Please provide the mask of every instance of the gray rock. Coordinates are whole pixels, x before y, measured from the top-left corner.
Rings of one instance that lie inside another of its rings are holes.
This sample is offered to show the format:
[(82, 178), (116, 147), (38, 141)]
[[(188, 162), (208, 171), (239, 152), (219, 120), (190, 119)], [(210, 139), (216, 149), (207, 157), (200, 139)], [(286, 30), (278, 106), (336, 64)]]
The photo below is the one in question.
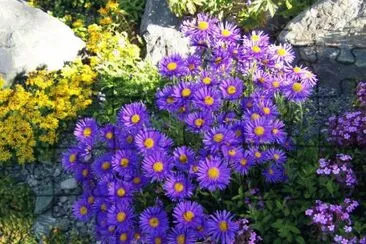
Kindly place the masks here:
[(41, 214), (50, 209), (52, 201), (53, 201), (54, 194), (53, 189), (53, 184), (47, 183), (48, 182), (43, 182), (43, 184), (38, 186), (38, 188), (35, 193), (36, 197), (34, 213), (37, 214)]
[(61, 182), (61, 189), (66, 190), (75, 189), (77, 187), (77, 183), (75, 179), (74, 178), (71, 178), (67, 179)]
[(72, 61), (77, 55), (78, 51), (85, 46), (84, 42), (75, 36), (72, 30), (60, 21), (38, 9), (30, 7), (25, 2), (14, 0), (0, 0), (0, 73), (7, 81), (6, 85), (11, 85), (13, 79), (17, 74), (31, 71), (42, 65), (47, 65), (48, 69), (55, 70), (62, 68), (65, 61)]
[(150, 60), (153, 64), (157, 64), (164, 56), (174, 53), (187, 54), (189, 51), (189, 40), (183, 36), (183, 35), (178, 29), (180, 21), (172, 14), (168, 7), (166, 0), (148, 0), (145, 7), (145, 11), (141, 22), (140, 32), (146, 42), (146, 49), (147, 51), (146, 58)]
[(52, 217), (50, 213), (48, 213), (38, 217), (34, 222), (33, 227), (33, 231), (38, 240), (42, 238), (42, 236), (48, 236), (51, 230), (55, 227), (56, 219)]

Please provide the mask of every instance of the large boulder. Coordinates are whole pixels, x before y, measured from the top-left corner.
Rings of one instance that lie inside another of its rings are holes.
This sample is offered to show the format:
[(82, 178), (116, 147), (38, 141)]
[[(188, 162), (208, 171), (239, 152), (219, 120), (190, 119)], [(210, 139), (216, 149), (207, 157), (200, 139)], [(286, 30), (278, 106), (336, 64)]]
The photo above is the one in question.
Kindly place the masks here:
[(143, 17), (140, 29), (140, 32), (146, 42), (146, 58), (151, 60), (153, 64), (157, 64), (164, 56), (174, 53), (187, 54), (189, 51), (189, 40), (183, 36), (179, 29), (180, 20), (170, 11), (166, 0), (147, 0)]
[(362, 0), (320, 0), (312, 6), (304, 11), (290, 22), (280, 34), (278, 39), (282, 42), (289, 42), (294, 45), (298, 53), (299, 58), (298, 62), (311, 66), (320, 79), (320, 85), (326, 87), (330, 86), (339, 90), (339, 94), (350, 93), (355, 84), (349, 81), (366, 79), (366, 3)]
[(76, 37), (71, 29), (59, 20), (47, 14), (39, 9), (33, 8), (21, 1), (17, 0), (0, 0), (0, 73), (6, 81), (6, 85), (10, 86), (15, 76), (21, 73), (26, 73), (35, 69), (40, 66), (46, 65), (49, 70), (56, 70), (62, 68), (65, 61), (72, 61), (77, 55), (79, 50), (83, 48), (85, 44), (80, 38)]

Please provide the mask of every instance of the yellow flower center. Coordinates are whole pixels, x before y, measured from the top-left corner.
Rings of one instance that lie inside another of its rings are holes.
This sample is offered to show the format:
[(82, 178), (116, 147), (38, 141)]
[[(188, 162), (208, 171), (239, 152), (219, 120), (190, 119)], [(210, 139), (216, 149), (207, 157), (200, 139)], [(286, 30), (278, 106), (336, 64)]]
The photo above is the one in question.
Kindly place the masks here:
[(197, 118), (194, 122), (194, 124), (198, 127), (199, 127), (203, 126), (204, 122), (204, 120), (200, 118), (198, 120)]
[(284, 57), (287, 53), (287, 52), (284, 48), (280, 48), (277, 50), (277, 54), (282, 57), (283, 55)]
[(106, 135), (107, 140), (108, 139), (112, 139), (113, 137), (113, 133), (111, 132), (107, 132)]
[(214, 102), (214, 101), (213, 97), (209, 96), (206, 96), (204, 99), (204, 103), (207, 105), (211, 106)]
[(234, 149), (232, 149), (228, 151), (228, 154), (231, 156), (235, 156), (236, 154), (236, 150)]
[(107, 210), (107, 208), (106, 204), (103, 203), (100, 207), (100, 208), (103, 212)]
[(70, 163), (74, 163), (76, 160), (76, 154), (71, 154), (69, 157), (69, 161)]
[(252, 102), (247, 102), (246, 105), (247, 108), (251, 108), (253, 106)]
[(91, 128), (85, 128), (83, 131), (83, 136), (88, 137), (90, 137), (92, 133), (92, 132)]
[(154, 140), (151, 138), (147, 138), (146, 140), (145, 138), (144, 145), (145, 147), (149, 149), (151, 149), (154, 145)]
[(192, 220), (195, 216), (193, 212), (191, 211), (186, 211), (183, 215), (184, 220), (188, 222), (192, 221)]
[(185, 106), (181, 106), (183, 107), (180, 107), (178, 111), (181, 113), (184, 113), (186, 111), (186, 107)]
[(242, 134), (241, 130), (239, 129), (235, 131), (235, 135), (238, 137), (240, 137)]
[(227, 88), (227, 90), (228, 94), (232, 95), (236, 93), (236, 87), (231, 85)]
[(215, 60), (215, 64), (220, 64), (222, 60), (222, 58), (221, 57), (217, 57)]
[(220, 221), (219, 223), (219, 227), (220, 231), (225, 232), (228, 230), (228, 225), (226, 221)]
[(129, 135), (126, 139), (127, 143), (131, 144), (132, 143), (134, 139), (132, 135)]
[(297, 66), (293, 68), (293, 71), (296, 73), (300, 73), (301, 72), (301, 68)]
[(88, 212), (87, 208), (84, 206), (82, 206), (79, 211), (81, 215), (86, 215)]
[(208, 171), (208, 175), (210, 179), (216, 180), (220, 175), (220, 172), (218, 168), (216, 167), (211, 167)]
[(260, 115), (256, 113), (253, 113), (251, 116), (252, 121), (253, 120), (256, 120), (260, 118)]
[(265, 131), (264, 127), (260, 126), (256, 126), (258, 127), (255, 127), (254, 132), (257, 136), (262, 136), (263, 135)]
[(108, 170), (110, 168), (111, 164), (110, 162), (104, 162), (102, 165), (102, 169), (104, 170)]
[(274, 154), (274, 156), (273, 156), (275, 160), (279, 160), (280, 159), (280, 155), (278, 154)]
[(185, 236), (186, 235), (182, 234), (178, 236), (177, 239), (176, 238), (178, 244), (185, 244), (186, 243), (185, 240)]
[(259, 41), (260, 37), (257, 35), (255, 34), (251, 36), (251, 40), (257, 42), (255, 41)]
[(269, 169), (268, 172), (270, 175), (273, 175), (274, 171), (271, 169)]
[(159, 237), (155, 237), (154, 242), (154, 244), (162, 244), (162, 239)]
[(126, 158), (122, 158), (120, 161), (120, 165), (125, 168), (128, 167), (129, 163), (129, 160)]
[(280, 131), (276, 128), (274, 128), (273, 130), (272, 128), (272, 133), (275, 135)]
[(215, 142), (219, 143), (223, 140), (224, 136), (222, 133), (219, 133), (215, 134), (213, 138)]
[(137, 124), (140, 120), (140, 116), (138, 114), (134, 114), (131, 118), (131, 122), (135, 124)]
[(274, 88), (278, 88), (280, 85), (281, 84), (277, 81), (273, 81), (272, 84), (272, 85)]
[(133, 179), (133, 183), (136, 184), (142, 183), (141, 182), (141, 178), (139, 177), (134, 177)]
[(155, 172), (159, 172), (158, 173), (163, 171), (164, 167), (164, 166), (162, 162), (155, 162), (153, 165), (153, 169)]
[(261, 48), (258, 46), (256, 45), (251, 48), (254, 53), (258, 53), (261, 52)]
[(204, 31), (208, 29), (209, 27), (209, 23), (205, 21), (199, 21), (198, 24), (198, 29), (202, 31)]
[(181, 95), (184, 97), (187, 97), (191, 95), (191, 90), (189, 88), (185, 88), (181, 91)]
[(192, 168), (193, 172), (198, 172), (198, 166), (193, 166)]
[(231, 31), (227, 29), (223, 29), (222, 31), (221, 29), (221, 35), (225, 37), (229, 37), (232, 33)]
[(122, 233), (120, 236), (120, 241), (126, 241), (127, 239), (127, 234), (126, 233)]
[(174, 184), (174, 190), (179, 193), (183, 191), (184, 189), (184, 185), (181, 183), (178, 182)]
[(141, 237), (140, 233), (135, 233), (134, 235), (134, 239), (137, 240), (139, 240)]
[(125, 189), (124, 188), (120, 188), (117, 190), (117, 194), (119, 197), (123, 197), (126, 193)]
[(158, 218), (154, 217), (153, 217), (149, 219), (149, 225), (154, 228), (155, 228), (159, 225), (159, 221)]
[(261, 152), (257, 152), (259, 151), (255, 152), (255, 156), (256, 158), (260, 158), (262, 156)]
[(247, 164), (247, 160), (245, 159), (241, 159), (240, 162), (241, 165), (244, 166)]
[(301, 83), (294, 83), (292, 86), (293, 91), (297, 92), (301, 92), (303, 89), (303, 87)]
[(82, 175), (85, 177), (87, 177), (89, 173), (88, 169), (83, 169), (82, 171)]
[(118, 213), (116, 218), (118, 222), (122, 222), (125, 221), (126, 217), (126, 216), (125, 212), (120, 212)]
[(191, 71), (195, 69), (195, 65), (193, 64), (189, 64), (189, 70)]
[(170, 71), (174, 71), (177, 67), (177, 63), (173, 62), (169, 62), (167, 65), (167, 69)]
[(264, 106), (263, 111), (266, 115), (270, 114), (271, 110), (269, 109), (271, 108), (265, 107)]
[(202, 79), (202, 82), (207, 85), (211, 84), (212, 79), (210, 77), (206, 77)]
[(265, 82), (265, 78), (263, 77), (261, 77), (257, 80), (261, 83), (264, 83)]
[(108, 229), (109, 232), (114, 232), (115, 230), (115, 226), (109, 226)]
[(187, 161), (187, 156), (185, 154), (181, 154), (179, 157), (179, 161), (182, 163), (186, 163)]
[(168, 97), (166, 100), (167, 103), (169, 104), (173, 104), (175, 101), (176, 100), (172, 97)]

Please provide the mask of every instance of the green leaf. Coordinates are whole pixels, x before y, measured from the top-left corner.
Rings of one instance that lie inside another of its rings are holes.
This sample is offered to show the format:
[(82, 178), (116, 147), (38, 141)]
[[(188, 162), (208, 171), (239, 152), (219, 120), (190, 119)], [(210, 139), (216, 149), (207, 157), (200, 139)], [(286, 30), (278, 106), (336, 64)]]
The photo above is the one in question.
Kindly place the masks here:
[(285, 2), (287, 9), (292, 9), (293, 6), (292, 5), (290, 1), (291, 0), (286, 0)]

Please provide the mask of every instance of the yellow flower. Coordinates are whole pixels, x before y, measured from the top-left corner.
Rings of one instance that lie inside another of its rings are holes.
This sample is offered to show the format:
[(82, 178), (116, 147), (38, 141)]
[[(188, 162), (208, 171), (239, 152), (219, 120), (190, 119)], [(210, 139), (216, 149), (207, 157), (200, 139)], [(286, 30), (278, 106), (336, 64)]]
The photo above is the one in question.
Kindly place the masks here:
[(109, 0), (106, 5), (106, 9), (114, 11), (118, 9), (119, 5), (120, 4), (115, 1)]
[(113, 22), (111, 18), (112, 17), (106, 17), (102, 18), (99, 22), (101, 25), (108, 25), (112, 23)]
[(84, 26), (84, 21), (81, 19), (77, 19), (77, 20), (73, 22), (72, 26), (75, 28), (79, 28)]
[(105, 8), (100, 8), (98, 11), (100, 15), (107, 15), (108, 14), (108, 10)]

